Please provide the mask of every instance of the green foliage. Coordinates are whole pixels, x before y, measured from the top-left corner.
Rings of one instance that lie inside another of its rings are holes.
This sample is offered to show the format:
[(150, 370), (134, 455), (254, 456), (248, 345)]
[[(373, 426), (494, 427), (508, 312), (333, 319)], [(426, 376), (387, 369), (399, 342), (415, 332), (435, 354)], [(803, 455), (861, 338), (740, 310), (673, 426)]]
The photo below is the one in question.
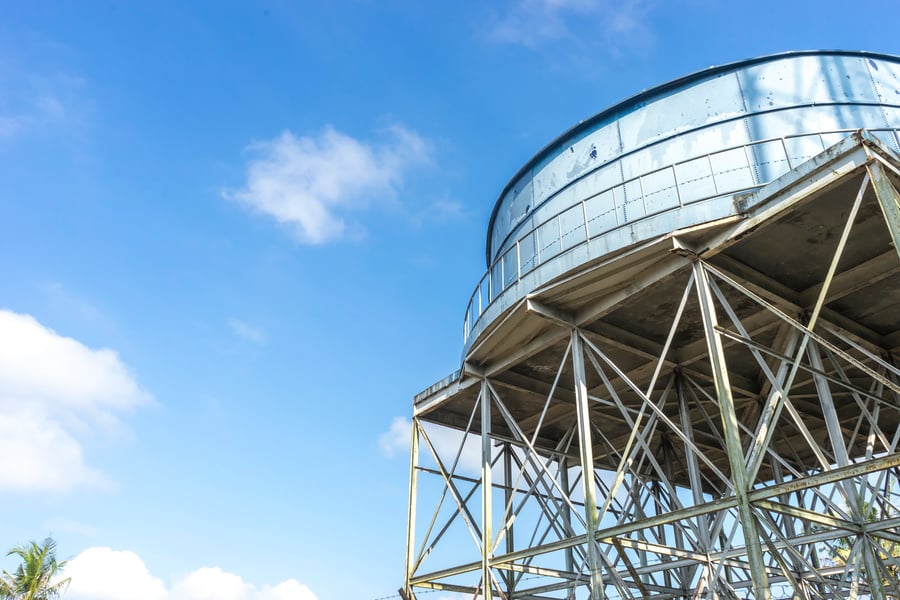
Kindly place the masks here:
[[(878, 561), (885, 561), (882, 585), (887, 589), (896, 589), (900, 578), (900, 565), (896, 564), (893, 559), (900, 557), (900, 543), (883, 538), (879, 538), (876, 543), (871, 545), (871, 549), (875, 554)], [(852, 540), (846, 537), (838, 540), (835, 546), (830, 549), (831, 556), (836, 565), (844, 565), (849, 561), (854, 548), (854, 543), (866, 543), (863, 539)], [(865, 523), (873, 523), (890, 518), (891, 514), (885, 509), (878, 510), (868, 502), (863, 502), (861, 513)], [(886, 598), (893, 599), (898, 596), (888, 593)], [(862, 568), (863, 575), (866, 575), (865, 568)]]
[(59, 598), (68, 586), (70, 579), (54, 581), (65, 565), (67, 561), (58, 561), (56, 557), (56, 542), (50, 537), (39, 543), (33, 541), (26, 545), (15, 547), (8, 552), (7, 556), (16, 555), (23, 561), (14, 572), (10, 573), (4, 570), (0, 582), (0, 600), (51, 600)]

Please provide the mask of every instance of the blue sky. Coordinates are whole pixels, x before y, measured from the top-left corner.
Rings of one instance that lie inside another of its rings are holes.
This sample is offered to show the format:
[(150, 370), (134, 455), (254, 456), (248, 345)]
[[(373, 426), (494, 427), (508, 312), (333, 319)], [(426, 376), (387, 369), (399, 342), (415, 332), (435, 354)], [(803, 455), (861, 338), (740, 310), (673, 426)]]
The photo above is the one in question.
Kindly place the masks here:
[(52, 534), (80, 577), (69, 598), (101, 600), (136, 597), (135, 580), (149, 599), (322, 600), (382, 598), (402, 585), (407, 475), (404, 422), (414, 394), (459, 367), (461, 323), (468, 296), (484, 270), (484, 233), (494, 200), (510, 177), (544, 145), (580, 120), (648, 87), (711, 65), (784, 50), (835, 48), (900, 54), (895, 28), (900, 12), (895, 2), (763, 1), (751, 5), (711, 0), (529, 0), (498, 2), (65, 2), (8, 2), (0, 26), (0, 423), (0, 543), (8, 547)]

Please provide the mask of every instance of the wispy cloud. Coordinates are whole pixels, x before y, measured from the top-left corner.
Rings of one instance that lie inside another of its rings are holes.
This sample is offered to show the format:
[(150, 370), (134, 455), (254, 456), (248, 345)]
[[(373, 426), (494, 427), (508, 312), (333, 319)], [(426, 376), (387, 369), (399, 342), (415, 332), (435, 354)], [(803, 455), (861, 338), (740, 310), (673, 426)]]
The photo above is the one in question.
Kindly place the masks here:
[(267, 335), (262, 329), (247, 322), (236, 318), (232, 318), (228, 320), (228, 325), (232, 332), (238, 337), (250, 342), (261, 345), (267, 341)]
[(88, 112), (85, 80), (76, 75), (56, 73), (49, 75), (13, 68), (7, 63), (0, 68), (0, 86), (3, 90), (0, 100), (0, 143), (13, 141), (28, 134), (44, 131), (51, 131), (58, 136), (61, 131), (72, 131), (84, 124)]
[(114, 550), (107, 547), (93, 547), (85, 550), (68, 563), (64, 575), (72, 579), (65, 598), (73, 600), (316, 600), (316, 595), (306, 586), (294, 579), (288, 579), (274, 586), (257, 586), (247, 582), (239, 575), (225, 571), (218, 567), (204, 567), (191, 572), (171, 586), (166, 585), (163, 580), (151, 573), (140, 556), (134, 552)]
[(53, 534), (64, 533), (89, 537), (95, 537), (98, 532), (97, 528), (92, 525), (83, 523), (72, 519), (58, 518), (53, 518), (45, 522), (43, 528)]
[(394, 125), (386, 130), (379, 142), (361, 140), (327, 126), (316, 136), (298, 136), (287, 130), (274, 139), (252, 144), (248, 149), (254, 156), (248, 163), (245, 187), (237, 190), (225, 190), (224, 196), (291, 227), (297, 239), (303, 243), (316, 245), (337, 241), (363, 229), (354, 218), (373, 203), (395, 197), (411, 167), (430, 161), (430, 144), (417, 133), (401, 125)]
[(17, 136), (27, 124), (30, 119), (24, 115), (0, 115), (0, 141), (8, 140)]
[(454, 221), (466, 218), (469, 214), (464, 204), (458, 201), (450, 199), (440, 199), (432, 203), (430, 212), (431, 218), (438, 222)]
[(108, 314), (98, 307), (94, 300), (89, 298), (59, 282), (53, 281), (39, 286), (43, 293), (48, 307), (55, 315), (63, 315), (69, 318), (75, 318), (82, 323), (90, 325), (92, 329), (108, 331), (116, 329), (116, 323)]
[(410, 446), (411, 428), (411, 421), (404, 417), (394, 417), (387, 431), (383, 432), (379, 437), (378, 441), (379, 447), (384, 455), (389, 458), (409, 451)]
[(498, 18), (490, 32), (490, 37), (493, 41), (533, 47), (543, 42), (564, 37), (569, 33), (566, 19), (581, 14), (588, 14), (594, 12), (598, 3), (592, 0), (519, 0), (513, 4), (507, 12)]
[(120, 415), (152, 401), (152, 397), (141, 389), (128, 369), (114, 350), (88, 348), (75, 339), (65, 337), (44, 326), (32, 317), (7, 310), (0, 310), (0, 489), (34, 492), (59, 492), (82, 486), (104, 485), (109, 482), (102, 472), (86, 463), (83, 448), (84, 441), (98, 434), (110, 434), (121, 430)]
[(488, 35), (492, 41), (536, 48), (546, 43), (575, 37), (577, 25), (588, 26), (593, 37), (609, 40), (621, 40), (636, 37), (646, 42), (649, 35), (646, 19), (654, 0), (517, 0), (504, 12), (497, 16)]
[[(443, 460), (452, 461), (461, 450), (458, 467), (459, 471), (469, 474), (474, 474), (480, 472), (481, 466), (481, 454), (480, 437), (473, 434), (467, 436), (461, 431), (429, 423), (424, 424), (428, 437)], [(380, 435), (378, 441), (379, 447), (383, 455), (389, 458), (408, 453), (410, 449), (412, 425), (411, 421), (405, 417), (394, 417), (388, 429)], [(423, 449), (424, 454), (428, 457), (428, 451)]]
[(474, 211), (467, 207), (464, 203), (449, 197), (438, 197), (431, 201), (420, 204), (418, 208), (407, 211), (410, 223), (417, 227), (422, 227), (428, 224), (446, 225), (446, 224), (468, 220), (474, 215)]

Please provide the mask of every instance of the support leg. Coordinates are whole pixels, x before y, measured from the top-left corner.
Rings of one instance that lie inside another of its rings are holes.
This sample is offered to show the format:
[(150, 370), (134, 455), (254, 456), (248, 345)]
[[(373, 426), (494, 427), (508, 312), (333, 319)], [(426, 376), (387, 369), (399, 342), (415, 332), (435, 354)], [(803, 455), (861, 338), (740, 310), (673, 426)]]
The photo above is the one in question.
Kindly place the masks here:
[(756, 521), (747, 496), (748, 488), (746, 468), (739, 427), (727, 369), (722, 341), (716, 329), (718, 323), (712, 294), (709, 287), (708, 275), (699, 261), (693, 265), (704, 328), (726, 443), (726, 449), (738, 504), (738, 512), (743, 532), (755, 598), (762, 600), (771, 600), (771, 593)]
[(594, 533), (597, 528), (597, 508), (593, 453), (584, 358), (582, 339), (578, 330), (572, 329), (572, 353), (581, 464), (587, 534), (588, 567), (590, 574), (590, 600), (600, 600), (605, 597), (600, 565), (599, 550), (594, 539)]

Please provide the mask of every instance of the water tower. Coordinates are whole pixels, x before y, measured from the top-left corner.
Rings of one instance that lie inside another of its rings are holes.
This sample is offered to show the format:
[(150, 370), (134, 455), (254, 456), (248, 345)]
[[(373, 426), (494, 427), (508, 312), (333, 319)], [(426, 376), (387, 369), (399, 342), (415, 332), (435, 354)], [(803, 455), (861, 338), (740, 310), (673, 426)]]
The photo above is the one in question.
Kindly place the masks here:
[(487, 268), (464, 311), (462, 368), (414, 398), (406, 572), (406, 598), (560, 599), (583, 598), (900, 598), (900, 371), (897, 364), (900, 330), (900, 57), (858, 52), (823, 51), (779, 54), (708, 69), (645, 91), (584, 121), (549, 144), (515, 174), (495, 204), (487, 232)]

